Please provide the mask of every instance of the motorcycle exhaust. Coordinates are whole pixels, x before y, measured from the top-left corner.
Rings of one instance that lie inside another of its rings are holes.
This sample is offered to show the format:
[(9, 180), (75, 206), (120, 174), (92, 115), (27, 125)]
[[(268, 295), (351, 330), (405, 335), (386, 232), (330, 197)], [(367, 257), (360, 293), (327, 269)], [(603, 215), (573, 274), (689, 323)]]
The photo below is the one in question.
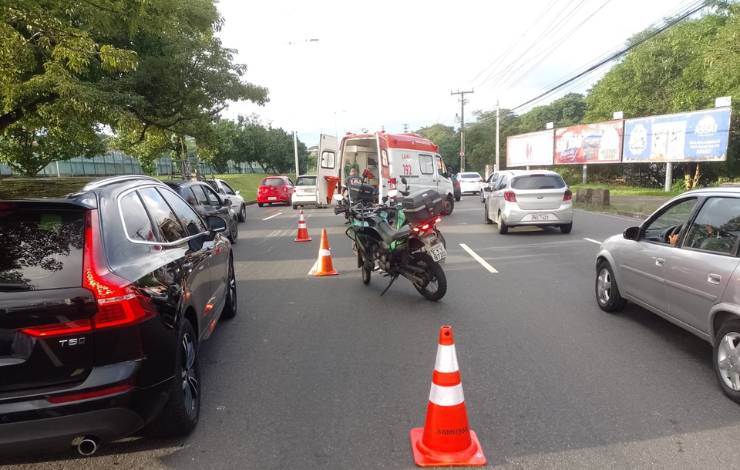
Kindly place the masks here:
[(77, 451), (80, 455), (85, 457), (89, 457), (95, 454), (99, 448), (100, 441), (97, 437), (93, 436), (83, 436), (75, 439), (72, 445), (76, 447)]

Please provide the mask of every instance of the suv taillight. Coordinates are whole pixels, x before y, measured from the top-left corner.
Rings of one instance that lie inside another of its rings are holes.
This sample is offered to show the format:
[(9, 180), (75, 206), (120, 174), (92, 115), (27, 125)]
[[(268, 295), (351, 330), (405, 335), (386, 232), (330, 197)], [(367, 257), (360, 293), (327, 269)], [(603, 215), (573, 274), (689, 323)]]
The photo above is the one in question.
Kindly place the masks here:
[(563, 197), (563, 201), (571, 201), (572, 199), (572, 193), (569, 189), (567, 190), (566, 190)]
[(510, 202), (515, 202), (517, 201), (516, 196), (516, 194), (512, 191), (505, 191), (503, 194), (505, 201)]
[(90, 332), (97, 329), (125, 326), (143, 321), (154, 316), (155, 311), (148, 297), (141, 295), (130, 285), (131, 283), (115, 275), (108, 270), (102, 251), (100, 239), (99, 223), (96, 209), (86, 212), (85, 223), (83, 258), (83, 273), (82, 286), (91, 291), (96, 299), (97, 311), (91, 319), (49, 324), (21, 329), (23, 333), (38, 337), (46, 337)]

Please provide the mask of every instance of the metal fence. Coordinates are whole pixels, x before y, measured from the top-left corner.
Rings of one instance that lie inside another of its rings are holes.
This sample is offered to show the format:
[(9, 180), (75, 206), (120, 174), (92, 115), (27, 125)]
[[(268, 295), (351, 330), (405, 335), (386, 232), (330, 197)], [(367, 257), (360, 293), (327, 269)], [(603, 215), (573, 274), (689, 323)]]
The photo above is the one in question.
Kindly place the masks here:
[[(117, 151), (111, 151), (104, 154), (91, 158), (75, 157), (68, 160), (52, 162), (39, 172), (38, 176), (109, 176), (127, 174), (145, 174), (138, 159)], [(226, 169), (222, 172), (217, 171), (210, 165), (199, 163), (198, 168), (202, 174), (227, 173), (228, 174), (263, 173), (262, 168), (253, 166), (249, 163), (229, 161)], [(180, 174), (179, 163), (174, 161), (169, 156), (155, 160), (155, 175)], [(0, 176), (10, 176), (18, 174), (10, 166), (0, 163)]]

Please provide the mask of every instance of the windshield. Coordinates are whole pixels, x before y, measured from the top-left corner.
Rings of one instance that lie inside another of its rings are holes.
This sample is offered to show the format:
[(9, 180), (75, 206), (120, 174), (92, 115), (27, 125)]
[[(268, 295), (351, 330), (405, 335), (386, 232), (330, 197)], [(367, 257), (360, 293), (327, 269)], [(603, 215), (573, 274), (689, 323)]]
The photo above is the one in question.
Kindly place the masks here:
[(557, 189), (566, 187), (564, 180), (558, 175), (528, 175), (526, 176), (521, 176), (514, 179), (511, 185), (513, 189), (527, 190), (546, 189)]
[(316, 184), (316, 176), (302, 176), (297, 179), (296, 185), (299, 186), (315, 186)]
[(460, 176), (461, 179), (469, 179), (480, 180), (481, 178), (480, 174), (476, 173), (461, 173)]

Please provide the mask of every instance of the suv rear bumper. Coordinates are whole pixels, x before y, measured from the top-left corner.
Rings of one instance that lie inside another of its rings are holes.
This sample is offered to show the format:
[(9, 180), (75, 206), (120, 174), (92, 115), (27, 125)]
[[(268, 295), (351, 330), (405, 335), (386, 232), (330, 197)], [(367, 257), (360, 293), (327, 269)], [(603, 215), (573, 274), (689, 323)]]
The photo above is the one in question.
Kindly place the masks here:
[(54, 450), (62, 450), (71, 446), (74, 439), (81, 436), (93, 436), (104, 441), (114, 440), (128, 435), (139, 429), (145, 424), (145, 420), (133, 410), (128, 408), (108, 408), (98, 410), (53, 417), (4, 424), (0, 424), (0, 452), (13, 454)]

